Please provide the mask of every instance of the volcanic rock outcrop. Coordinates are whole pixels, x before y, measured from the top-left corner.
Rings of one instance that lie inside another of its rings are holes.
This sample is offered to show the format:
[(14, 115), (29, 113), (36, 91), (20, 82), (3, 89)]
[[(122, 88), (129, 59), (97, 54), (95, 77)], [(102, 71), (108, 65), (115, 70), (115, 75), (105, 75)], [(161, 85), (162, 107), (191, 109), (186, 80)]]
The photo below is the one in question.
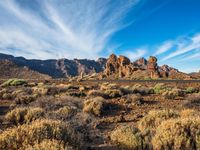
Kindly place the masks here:
[(124, 56), (120, 56), (118, 57), (114, 54), (112, 54), (108, 59), (106, 65), (105, 71), (104, 71), (107, 77), (111, 75), (115, 75), (115, 77), (119, 77), (120, 78), (125, 77), (129, 77), (132, 73), (134, 71), (134, 67), (129, 58), (128, 58)]
[(147, 64), (147, 70), (150, 75), (151, 78), (159, 78), (160, 76), (158, 69), (157, 62), (157, 58), (152, 56), (150, 56), (148, 61)]
[(155, 79), (162, 78), (166, 78), (177, 79), (175, 78), (182, 79), (188, 79), (192, 78), (188, 75), (184, 73), (180, 72), (176, 69), (173, 68), (166, 65), (164, 65), (161, 67), (157, 65), (157, 58), (153, 56), (150, 56), (148, 60), (148, 62), (145, 58), (141, 58), (135, 61), (136, 62), (131, 62), (130, 59), (124, 56), (119, 56), (118, 58), (115, 54), (111, 54), (106, 63), (104, 73), (107, 78), (112, 78), (112, 79), (116, 78), (120, 78), (139, 79), (143, 79), (148, 78)]

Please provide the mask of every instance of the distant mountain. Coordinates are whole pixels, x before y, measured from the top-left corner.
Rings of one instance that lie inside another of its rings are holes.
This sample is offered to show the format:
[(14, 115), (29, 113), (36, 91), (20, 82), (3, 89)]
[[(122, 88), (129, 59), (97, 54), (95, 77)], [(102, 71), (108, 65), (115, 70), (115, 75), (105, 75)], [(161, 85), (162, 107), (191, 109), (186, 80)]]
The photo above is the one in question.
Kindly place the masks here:
[(12, 62), (16, 65), (20, 67), (26, 67), (32, 70), (39, 72), (39, 73), (48, 75), (54, 78), (62, 78), (67, 77), (80, 75), (81, 73), (85, 74), (89, 74), (101, 72), (104, 70), (105, 62), (106, 64), (106, 59), (104, 58), (99, 58), (97, 61), (84, 59), (77, 59), (71, 60), (65, 59), (61, 59), (55, 60), (57, 59), (44, 60), (30, 59), (26, 59), (22, 57), (15, 57), (11, 55), (3, 54), (0, 53), (0, 60), (8, 60)]
[(20, 76), (20, 72), (28, 72), (27, 78), (30, 77), (32, 78), (31, 74), (34, 76), (43, 76), (57, 78), (62, 78), (67, 77), (78, 76), (82, 74), (88, 75), (89, 74), (97, 73), (96, 76), (98, 78), (117, 79), (121, 78), (130, 79), (147, 79), (151, 78), (156, 79), (160, 78), (165, 79), (185, 79), (200, 78), (200, 74), (187, 74), (180, 71), (167, 65), (159, 66), (157, 63), (157, 58), (152, 56), (151, 55), (147, 61), (145, 58), (141, 58), (133, 62), (132, 63), (128, 57), (122, 56), (117, 57), (114, 53), (107, 59), (103, 58), (99, 58), (97, 61), (93, 60), (83, 59), (73, 59), (75, 60), (61, 59), (40, 60), (32, 59), (26, 59), (22, 57), (15, 57), (11, 55), (0, 54), (0, 66), (1, 72), (0, 77), (7, 76), (10, 74), (14, 74), (13, 71), (18, 75), (15, 76)]
[(47, 75), (42, 74), (35, 71), (28, 69), (30, 68), (24, 67), (20, 67), (13, 63), (12, 61), (8, 60), (0, 60), (0, 79), (18, 78), (25, 79), (51, 79), (51, 77)]

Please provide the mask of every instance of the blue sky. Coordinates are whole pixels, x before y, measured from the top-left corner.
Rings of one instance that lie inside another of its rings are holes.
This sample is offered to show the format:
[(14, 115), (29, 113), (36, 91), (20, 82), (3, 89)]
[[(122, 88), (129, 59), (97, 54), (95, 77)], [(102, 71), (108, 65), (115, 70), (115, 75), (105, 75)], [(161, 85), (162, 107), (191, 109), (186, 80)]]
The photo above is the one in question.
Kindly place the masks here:
[(30, 59), (36, 58), (39, 59), (65, 58), (73, 59), (74, 58), (82, 58), (95, 59), (99, 57), (108, 57), (109, 54), (114, 53), (118, 55), (127, 55), (132, 61), (141, 57), (147, 58), (151, 55), (157, 56), (159, 60), (159, 65), (168, 64), (184, 72), (199, 71), (200, 67), (200, 0), (41, 0), (0, 0), (0, 53), (4, 53), (11, 54), (15, 56), (23, 56)]

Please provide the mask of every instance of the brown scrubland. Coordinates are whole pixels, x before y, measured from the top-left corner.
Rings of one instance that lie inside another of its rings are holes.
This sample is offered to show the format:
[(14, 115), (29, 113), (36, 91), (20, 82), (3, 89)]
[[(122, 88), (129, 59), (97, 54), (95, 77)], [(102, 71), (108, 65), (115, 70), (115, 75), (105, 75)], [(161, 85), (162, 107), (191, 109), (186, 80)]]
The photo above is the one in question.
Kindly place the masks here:
[(0, 150), (85, 150), (89, 149), (116, 150), (124, 149), (143, 150), (180, 150), (184, 149), (187, 150), (192, 149), (196, 150), (200, 149), (200, 120), (199, 116), (200, 96), (200, 83), (196, 82), (189, 83), (173, 82), (166, 83), (146, 82), (139, 83), (133, 82), (98, 82), (80, 81), (58, 80), (48, 80), (42, 81), (35, 80), (12, 79), (5, 81), (1, 81), (0, 94)]

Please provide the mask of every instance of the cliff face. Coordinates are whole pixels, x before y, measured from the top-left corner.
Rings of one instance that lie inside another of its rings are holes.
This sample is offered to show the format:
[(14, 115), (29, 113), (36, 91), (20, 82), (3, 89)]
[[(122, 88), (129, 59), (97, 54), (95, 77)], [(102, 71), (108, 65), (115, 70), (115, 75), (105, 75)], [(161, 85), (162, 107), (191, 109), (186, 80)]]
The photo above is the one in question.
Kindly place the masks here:
[(148, 60), (141, 58), (135, 61), (136, 62), (131, 62), (128, 58), (124, 56), (120, 56), (118, 57), (114, 54), (112, 54), (108, 59), (106, 65), (105, 64), (106, 67), (104, 71), (105, 76), (108, 78), (121, 78), (140, 79), (150, 78), (155, 79), (161, 78), (180, 79), (190, 79), (191, 77), (190, 75), (181, 72), (176, 69), (173, 68), (166, 65), (161, 66), (158, 66), (156, 57), (150, 56)]
[(24, 67), (24, 66), (30, 69), (31, 70), (37, 71), (37, 72), (48, 75), (54, 78), (60, 78), (73, 76), (77, 76), (81, 74), (81, 73), (86, 74), (103, 72), (104, 68), (106, 62), (106, 59), (102, 58), (99, 58), (97, 61), (84, 59), (76, 59), (72, 60), (64, 59), (55, 60), (57, 59), (45, 60), (34, 60), (36, 59), (30, 60), (26, 59), (22, 57), (15, 57), (11, 55), (1, 54), (0, 55), (0, 60), (8, 60), (20, 67)]

